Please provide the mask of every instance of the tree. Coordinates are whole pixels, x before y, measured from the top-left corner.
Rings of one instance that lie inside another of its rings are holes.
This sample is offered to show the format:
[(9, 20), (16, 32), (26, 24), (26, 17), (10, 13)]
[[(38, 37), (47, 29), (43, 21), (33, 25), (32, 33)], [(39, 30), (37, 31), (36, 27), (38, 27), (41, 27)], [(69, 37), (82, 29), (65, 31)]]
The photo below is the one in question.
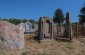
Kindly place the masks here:
[(59, 24), (61, 21), (62, 25), (64, 21), (65, 20), (64, 15), (61, 9), (59, 8), (57, 9), (55, 10), (57, 11), (55, 11), (53, 20), (54, 22)]
[(35, 20), (31, 19), (29, 19), (29, 22), (33, 24), (35, 23)]
[(29, 21), (26, 19), (23, 19), (20, 21), (24, 23), (27, 22)]
[(80, 11), (79, 20), (80, 23), (85, 23), (85, 4), (81, 9)]
[(11, 18), (7, 21), (9, 22), (16, 25), (22, 22), (20, 19)]
[(39, 22), (40, 21), (35, 21), (35, 24), (38, 24)]

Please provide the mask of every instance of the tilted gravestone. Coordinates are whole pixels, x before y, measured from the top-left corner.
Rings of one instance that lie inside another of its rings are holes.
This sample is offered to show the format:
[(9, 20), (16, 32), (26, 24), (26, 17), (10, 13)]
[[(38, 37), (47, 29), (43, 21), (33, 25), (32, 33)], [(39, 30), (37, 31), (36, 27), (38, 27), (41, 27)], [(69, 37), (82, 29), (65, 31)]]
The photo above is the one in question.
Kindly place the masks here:
[(38, 36), (39, 40), (46, 39), (52, 39), (53, 37), (53, 20), (52, 20), (47, 16), (43, 17), (41, 17), (39, 21), (39, 23), (38, 27), (39, 25), (38, 30)]
[(70, 38), (68, 39), (72, 40), (72, 31), (70, 18), (70, 13), (68, 11), (66, 14), (66, 20), (65, 33), (65, 37)]

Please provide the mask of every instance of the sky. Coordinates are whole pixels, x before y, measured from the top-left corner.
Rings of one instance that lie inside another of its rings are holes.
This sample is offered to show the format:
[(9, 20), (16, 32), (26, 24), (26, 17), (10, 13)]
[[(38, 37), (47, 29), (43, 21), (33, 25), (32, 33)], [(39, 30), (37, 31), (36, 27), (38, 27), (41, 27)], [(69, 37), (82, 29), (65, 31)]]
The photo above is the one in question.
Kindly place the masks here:
[(75, 22), (79, 21), (79, 17), (78, 16), (80, 13), (80, 9), (83, 7), (85, 0), (0, 0), (0, 16), (3, 18), (12, 18), (25, 19), (23, 18), (28, 19), (33, 19), (38, 21), (40, 17), (46, 16), (50, 16), (48, 17), (53, 18), (55, 10), (59, 8), (63, 11), (63, 12), (66, 17), (66, 13), (69, 12), (71, 16), (71, 22)]

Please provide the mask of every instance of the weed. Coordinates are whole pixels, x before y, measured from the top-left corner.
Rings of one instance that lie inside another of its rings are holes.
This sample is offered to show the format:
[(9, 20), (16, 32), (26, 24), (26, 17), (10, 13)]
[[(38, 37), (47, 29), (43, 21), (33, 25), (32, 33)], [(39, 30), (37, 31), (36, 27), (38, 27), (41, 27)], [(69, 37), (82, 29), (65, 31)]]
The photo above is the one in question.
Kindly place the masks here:
[(27, 55), (27, 54), (26, 50), (24, 53), (23, 51), (21, 55)]
[(71, 44), (67, 44), (66, 47), (70, 49), (73, 49), (75, 47)]
[(46, 55), (45, 52), (41, 52), (43, 53), (40, 55)]

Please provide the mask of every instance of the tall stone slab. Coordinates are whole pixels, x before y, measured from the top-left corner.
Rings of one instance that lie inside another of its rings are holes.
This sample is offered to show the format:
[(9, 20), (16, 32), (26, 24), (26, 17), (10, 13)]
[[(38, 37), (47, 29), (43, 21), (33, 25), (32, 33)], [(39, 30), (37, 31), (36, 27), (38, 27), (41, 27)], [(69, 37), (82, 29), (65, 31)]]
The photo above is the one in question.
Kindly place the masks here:
[(20, 37), (19, 42), (20, 42), (19, 45), (20, 46), (19, 49), (23, 48), (24, 46), (25, 48), (24, 44), (25, 46), (24, 34), (25, 30), (24, 25), (24, 23), (21, 23), (19, 27), (19, 39)]
[(39, 20), (39, 24), (38, 27), (39, 25), (38, 30), (38, 36), (39, 40), (46, 39), (52, 39), (53, 37), (53, 20), (52, 20), (47, 16), (43, 17), (42, 16)]
[(68, 39), (72, 40), (72, 30), (71, 26), (70, 13), (68, 11), (66, 14), (66, 20), (65, 33), (65, 37), (70, 38)]

